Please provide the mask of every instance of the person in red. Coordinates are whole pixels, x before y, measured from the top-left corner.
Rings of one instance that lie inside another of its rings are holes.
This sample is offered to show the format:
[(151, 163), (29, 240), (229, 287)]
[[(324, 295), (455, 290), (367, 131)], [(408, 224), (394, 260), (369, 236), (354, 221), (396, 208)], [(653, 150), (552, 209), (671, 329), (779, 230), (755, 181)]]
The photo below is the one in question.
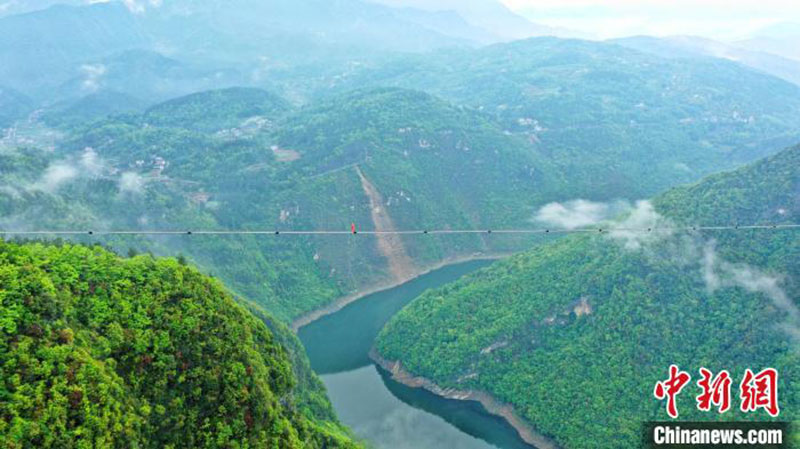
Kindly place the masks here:
[(357, 234), (357, 232), (356, 225), (353, 223), (351, 223), (351, 233), (353, 234)]
[(742, 412), (748, 412), (755, 411), (762, 408), (773, 417), (778, 416), (780, 412), (778, 404), (777, 389), (778, 374), (776, 370), (772, 368), (768, 368), (755, 375), (750, 369), (747, 369), (740, 385), (741, 399), (741, 404), (740, 408)]
[(717, 406), (720, 413), (724, 413), (730, 409), (730, 390), (731, 380), (729, 372), (726, 370), (721, 371), (717, 376), (712, 378), (712, 372), (705, 368), (700, 368), (700, 373), (702, 377), (697, 383), (703, 392), (696, 398), (699, 410), (704, 411), (709, 411), (712, 405)]
[(676, 397), (681, 391), (691, 381), (691, 376), (686, 372), (682, 371), (675, 365), (670, 365), (670, 377), (665, 381), (660, 381), (656, 383), (654, 391), (654, 396), (659, 400), (667, 399), (666, 409), (669, 416), (674, 419), (678, 417), (676, 401)]

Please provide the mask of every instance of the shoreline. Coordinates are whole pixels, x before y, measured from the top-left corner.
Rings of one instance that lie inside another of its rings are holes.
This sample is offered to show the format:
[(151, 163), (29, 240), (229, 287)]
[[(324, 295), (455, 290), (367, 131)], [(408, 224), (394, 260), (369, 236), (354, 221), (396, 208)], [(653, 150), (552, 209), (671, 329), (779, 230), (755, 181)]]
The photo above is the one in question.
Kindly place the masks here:
[(536, 449), (555, 449), (559, 448), (553, 440), (539, 433), (535, 429), (516, 414), (512, 405), (501, 402), (488, 393), (482, 391), (446, 389), (439, 386), (429, 379), (414, 375), (403, 368), (401, 361), (390, 361), (381, 357), (373, 347), (369, 354), (370, 359), (380, 367), (391, 374), (393, 380), (411, 388), (422, 388), (437, 396), (447, 399), (463, 401), (472, 401), (479, 402), (487, 412), (503, 419), (516, 430), (522, 440)]
[(376, 293), (394, 288), (409, 282), (419, 277), (450, 265), (464, 263), (479, 260), (499, 260), (513, 255), (515, 253), (496, 253), (480, 254), (476, 253), (468, 256), (459, 256), (447, 258), (436, 263), (414, 271), (414, 273), (399, 280), (395, 280), (376, 284), (364, 290), (355, 292), (337, 299), (325, 306), (311, 311), (293, 320), (290, 326), (293, 332), (297, 333), (299, 329), (312, 323), (326, 316), (331, 315), (339, 311), (345, 307), (366, 297)]

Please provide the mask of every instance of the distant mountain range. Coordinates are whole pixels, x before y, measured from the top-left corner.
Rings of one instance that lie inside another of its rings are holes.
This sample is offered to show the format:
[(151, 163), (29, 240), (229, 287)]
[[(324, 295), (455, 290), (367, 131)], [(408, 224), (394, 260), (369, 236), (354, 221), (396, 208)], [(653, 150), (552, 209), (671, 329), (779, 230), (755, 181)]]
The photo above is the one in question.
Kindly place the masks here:
[[(35, 106), (55, 106), (62, 108), (104, 89), (128, 96), (137, 104), (152, 104), (177, 96), (214, 88), (245, 85), (294, 90), (295, 101), (308, 101), (308, 87), (316, 84), (306, 77), (311, 73), (318, 77), (344, 66), (354, 67), (394, 58), (399, 53), (421, 53), (445, 49), (462, 50), (497, 42), (542, 35), (569, 36), (575, 33), (536, 25), (510, 11), (497, 0), (446, 1), (380, 0), (381, 4), (356, 0), (321, 1), (255, 0), (216, 1), (167, 0), (159, 3), (140, 2), (138, 8), (118, 1), (90, 4), (77, 1), (9, 2), (0, 14), (0, 58), (16, 63), (0, 66), (0, 84), (27, 96)], [(619, 44), (667, 58), (688, 56), (730, 59), (797, 84), (799, 62), (763, 52), (696, 38), (653, 38), (641, 37), (613, 41)], [(288, 86), (283, 80), (306, 80)]]
[(425, 11), (448, 11), (456, 13), (469, 23), (490, 33), (495, 37), (495, 41), (504, 41), (522, 39), (537, 36), (577, 37), (579, 33), (574, 31), (546, 26), (534, 23), (521, 16), (514, 13), (497, 0), (370, 0), (375, 2), (396, 7), (409, 7)]
[[(756, 231), (680, 235), (592, 232), (576, 236), (500, 234), (489, 229), (565, 228), (610, 223), (653, 229), (662, 224), (797, 223), (800, 209), (799, 148), (800, 124), (800, 88), (792, 53), (756, 40), (730, 45), (691, 37), (592, 41), (550, 36), (567, 33), (533, 24), (493, 0), (162, 0), (97, 2), (0, 0), (0, 229), (14, 231), (64, 230), (70, 241), (104, 245), (107, 250), (62, 243), (0, 243), (0, 352), (6, 362), (10, 425), (0, 421), (1, 438), (19, 446), (134, 445), (145, 447), (355, 447), (348, 431), (340, 426), (299, 342), (286, 325), (369, 291), (401, 283), (445, 263), (524, 251), (456, 283), (422, 295), (394, 318), (376, 343), (380, 354), (443, 386), (485, 391), (513, 406), (520, 416), (567, 447), (637, 447), (641, 421), (662, 417), (651, 387), (672, 362), (690, 368), (713, 361), (715, 370), (777, 366), (784, 381), (798, 376), (800, 314), (795, 307), (800, 251), (796, 233)], [(800, 388), (781, 383), (787, 421), (799, 418)], [(351, 224), (359, 231), (474, 230), (468, 233), (349, 233)], [(793, 40), (792, 27), (760, 33), (759, 39)], [(172, 231), (171, 235), (99, 235), (108, 230)], [(145, 253), (177, 257), (159, 262)], [(196, 230), (220, 231), (225, 235), (197, 235)], [(208, 277), (184, 265), (194, 262)]]
[[(390, 222), (398, 228), (457, 224), (462, 227), (525, 226), (534, 208), (548, 201), (577, 196), (595, 200), (648, 197), (673, 186), (765, 156), (800, 139), (800, 87), (727, 60), (707, 57), (678, 57), (657, 46), (642, 52), (614, 43), (540, 37), (476, 48), (436, 32), (432, 51), (408, 52), (375, 44), (419, 30), (397, 16), (408, 11), (350, 0), (332, 2), (176, 0), (134, 13), (120, 3), (62, 6), (1, 19), (0, 54), (19, 63), (0, 67), (2, 122), (10, 130), (1, 145), (14, 149), (5, 157), (0, 206), (6, 225), (84, 226), (106, 215), (115, 226), (250, 227), (347, 228), (352, 221), (379, 226)], [(394, 281), (450, 258), (517, 248), (520, 242), (455, 236), (440, 239), (354, 242), (347, 259), (326, 240), (254, 241), (242, 246), (222, 241), (186, 250), (192, 259), (283, 319), (291, 320), (354, 290)], [(179, 242), (125, 240), (119, 246), (144, 246), (169, 255), (185, 247)], [(108, 172), (88, 174), (79, 166), (88, 148), (107, 163)], [(431, 12), (414, 20), (436, 17), (462, 28), (474, 26), (453, 12)], [(385, 205), (377, 216), (371, 213), (370, 202)], [(354, 46), (359, 39), (368, 41), (372, 48)], [(252, 17), (235, 9), (247, 5)], [(400, 258), (386, 256), (400, 247)], [(38, 205), (51, 204), (46, 215)], [(307, 15), (302, 27), (291, 26)]]
[(753, 37), (735, 43), (737, 46), (757, 51), (763, 51), (795, 60), (800, 62), (800, 23), (781, 22), (762, 29), (755, 33)]
[[(685, 57), (711, 57), (731, 60), (800, 85), (800, 59), (791, 59), (768, 52), (768, 48), (761, 47), (740, 42), (735, 44), (728, 44), (704, 38), (689, 36), (680, 36), (661, 38), (645, 36), (629, 37), (610, 41), (624, 46), (668, 58)], [(750, 49), (746, 47), (761, 48), (758, 50)]]

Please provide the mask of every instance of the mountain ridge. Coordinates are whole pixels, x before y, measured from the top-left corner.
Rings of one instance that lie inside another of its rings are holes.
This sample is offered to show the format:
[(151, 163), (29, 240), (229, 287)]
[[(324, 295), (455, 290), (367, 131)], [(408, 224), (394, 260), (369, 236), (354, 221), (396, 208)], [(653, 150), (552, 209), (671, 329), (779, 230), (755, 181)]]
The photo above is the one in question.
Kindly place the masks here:
[[(286, 336), (277, 337), (264, 323), (237, 305), (221, 284), (174, 260), (157, 260), (147, 255), (125, 260), (98, 247), (36, 243), (14, 244), (0, 240), (0, 273), (4, 312), (1, 322), (0, 351), (7, 362), (2, 366), (4, 399), (0, 432), (7, 447), (59, 447), (88, 444), (93, 446), (192, 447), (248, 446), (265, 444), (283, 447), (359, 447), (338, 423), (315, 375), (303, 380), (303, 387), (316, 389), (297, 392), (297, 373), (303, 366), (290, 365), (290, 357), (301, 357), (297, 347), (286, 346)], [(309, 402), (312, 393), (319, 395), (316, 402)]]
[[(569, 236), (504, 260), (452, 284), (417, 298), (387, 324), (375, 344), (380, 357), (401, 362), (405, 370), (445, 388), (485, 391), (500, 401), (512, 404), (517, 412), (537, 429), (566, 447), (595, 447), (598, 438), (622, 447), (636, 447), (640, 440), (640, 422), (664, 418), (664, 409), (652, 399), (652, 387), (672, 363), (692, 372), (704, 365), (713, 370), (727, 369), (736, 377), (747, 367), (774, 366), (789, 378), (798, 366), (796, 347), (798, 274), (800, 241), (794, 231), (766, 231), (715, 233), (707, 239), (696, 235), (613, 233), (606, 237)], [(795, 193), (800, 189), (799, 145), (742, 168), (712, 176), (692, 185), (679, 187), (638, 206), (623, 218), (623, 226), (649, 226), (657, 230), (660, 223), (720, 224), (726, 220), (795, 223), (800, 215)], [(791, 405), (800, 399), (796, 385), (786, 382), (780, 385), (785, 419), (792, 419)], [(680, 417), (691, 420), (719, 419), (696, 411), (692, 396), (679, 398)]]

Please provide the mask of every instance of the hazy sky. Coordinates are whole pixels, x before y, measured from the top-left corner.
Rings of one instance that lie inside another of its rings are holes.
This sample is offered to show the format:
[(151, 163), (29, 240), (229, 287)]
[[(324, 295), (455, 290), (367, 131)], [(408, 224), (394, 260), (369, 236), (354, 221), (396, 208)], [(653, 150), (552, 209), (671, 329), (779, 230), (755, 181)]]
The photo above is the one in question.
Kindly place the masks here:
[(536, 22), (590, 32), (603, 37), (614, 37), (638, 34), (661, 35), (698, 35), (728, 40), (746, 38), (755, 30), (775, 23), (788, 21), (800, 23), (800, 0), (500, 0), (514, 11)]

